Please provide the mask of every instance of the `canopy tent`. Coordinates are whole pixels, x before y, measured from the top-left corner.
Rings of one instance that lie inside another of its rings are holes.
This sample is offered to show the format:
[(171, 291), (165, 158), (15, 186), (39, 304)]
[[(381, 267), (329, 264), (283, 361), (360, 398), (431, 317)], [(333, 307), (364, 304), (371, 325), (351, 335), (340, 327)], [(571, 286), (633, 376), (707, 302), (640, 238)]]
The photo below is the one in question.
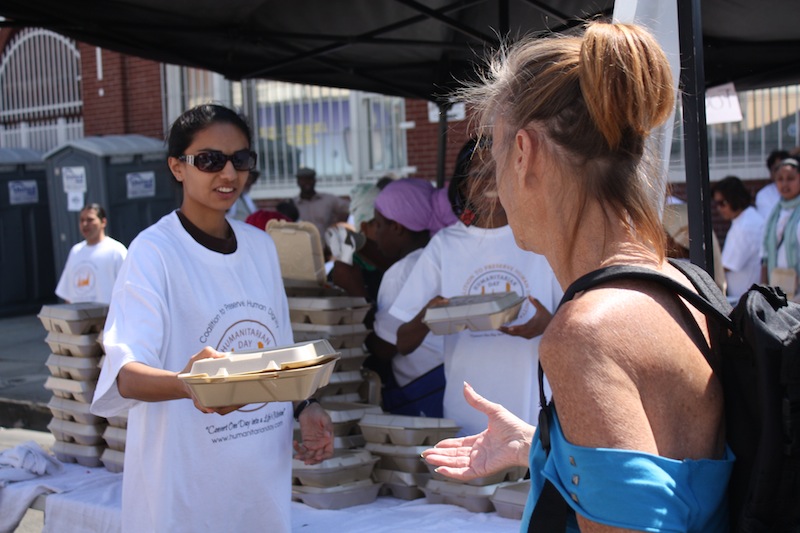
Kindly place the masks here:
[[(43, 27), (90, 44), (162, 62), (198, 67), (216, 71), (231, 79), (260, 78), (348, 88), (437, 101), (459, 82), (474, 77), (476, 62), (504, 38), (545, 31), (568, 32), (590, 18), (612, 15), (614, 0), (225, 0), (104, 0), (3, 0), (0, 6), (1, 25)], [(681, 54), (686, 60), (682, 73), (687, 140), (687, 182), (689, 194), (692, 261), (710, 266), (710, 219), (708, 204), (708, 177), (702, 100), (704, 88), (733, 81), (740, 90), (800, 82), (800, 26), (795, 22), (796, 0), (702, 0), (675, 0), (679, 6)], [(443, 166), (443, 141), (440, 145), (440, 170)]]
[[(517, 36), (544, 31), (564, 32), (595, 16), (611, 16), (614, 0), (225, 0), (105, 0), (4, 0), (0, 5), (0, 14), (8, 19), (2, 25), (44, 27), (86, 43), (158, 61), (210, 69), (232, 79), (263, 78), (355, 89), (434, 100), (454, 85), (454, 81), (469, 78), (486, 47), (495, 48), (501, 35)], [(757, 3), (727, 0), (703, 0), (701, 7), (706, 83), (709, 87), (733, 80), (742, 89), (800, 80), (800, 27), (795, 20), (796, 4), (793, 0), (761, 0)]]

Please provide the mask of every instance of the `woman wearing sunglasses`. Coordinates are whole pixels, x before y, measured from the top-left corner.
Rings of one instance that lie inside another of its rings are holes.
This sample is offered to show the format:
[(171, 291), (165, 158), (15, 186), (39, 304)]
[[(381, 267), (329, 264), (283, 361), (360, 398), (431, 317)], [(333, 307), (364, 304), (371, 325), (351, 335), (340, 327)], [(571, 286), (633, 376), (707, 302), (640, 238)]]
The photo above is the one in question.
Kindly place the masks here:
[(132, 243), (114, 289), (104, 336), (106, 357), (91, 409), (100, 416), (112, 416), (129, 409), (123, 484), (122, 532), (159, 531), (289, 531), (293, 412), (299, 417), (303, 444), (294, 443), (298, 458), (312, 464), (332, 455), (332, 424), (327, 414), (318, 404), (303, 402), (302, 414), (287, 402), (208, 409), (199, 404), (178, 378), (199, 359), (223, 357), (223, 352), (267, 349), (292, 343), (289, 314), (274, 243), (265, 232), (224, 216), (244, 188), (249, 172), (257, 165), (249, 128), (240, 115), (220, 105), (202, 105), (185, 112), (173, 123), (168, 140), (168, 166), (183, 189), (182, 206), (144, 231)]

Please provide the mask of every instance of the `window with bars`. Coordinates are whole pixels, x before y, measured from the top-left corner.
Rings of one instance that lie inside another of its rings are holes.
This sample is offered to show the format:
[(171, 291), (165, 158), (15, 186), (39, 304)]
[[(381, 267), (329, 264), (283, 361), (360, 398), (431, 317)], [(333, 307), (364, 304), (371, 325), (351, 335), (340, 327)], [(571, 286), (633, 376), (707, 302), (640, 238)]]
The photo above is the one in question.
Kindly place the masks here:
[(41, 151), (47, 151), (69, 140), (82, 137), (83, 133), (80, 54), (74, 41), (49, 30), (28, 28), (16, 34), (6, 46), (0, 59), (0, 147), (15, 148), (30, 148)]

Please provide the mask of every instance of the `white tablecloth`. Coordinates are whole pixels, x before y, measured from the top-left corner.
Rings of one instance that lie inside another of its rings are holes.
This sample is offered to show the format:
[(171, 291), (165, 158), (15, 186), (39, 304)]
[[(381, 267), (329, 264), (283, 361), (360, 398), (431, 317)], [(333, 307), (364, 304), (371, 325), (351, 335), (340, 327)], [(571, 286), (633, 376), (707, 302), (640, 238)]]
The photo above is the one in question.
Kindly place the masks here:
[[(319, 510), (298, 502), (292, 502), (293, 531), (300, 533), (328, 533), (339, 531), (350, 533), (450, 532), (467, 533), (515, 533), (519, 531), (519, 521), (504, 518), (494, 513), (473, 513), (455, 505), (429, 504), (424, 498), (408, 501), (382, 495), (373, 503), (337, 510)], [(73, 533), (89, 531), (118, 532), (121, 500), (122, 474), (113, 474), (102, 468), (89, 468), (67, 463), (64, 472), (57, 476), (44, 476), (34, 480), (15, 482), (0, 490), (0, 516), (4, 515), (13, 502), (20, 503), (20, 496), (32, 503), (31, 494), (48, 494), (45, 503), (45, 520), (44, 533)]]

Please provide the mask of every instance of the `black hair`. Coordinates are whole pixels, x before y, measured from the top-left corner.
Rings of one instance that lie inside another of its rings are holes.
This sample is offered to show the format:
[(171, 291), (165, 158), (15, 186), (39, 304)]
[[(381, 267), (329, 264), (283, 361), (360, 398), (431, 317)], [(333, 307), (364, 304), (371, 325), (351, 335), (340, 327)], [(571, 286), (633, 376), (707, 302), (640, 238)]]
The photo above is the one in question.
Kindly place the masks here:
[(90, 209), (96, 211), (97, 215), (100, 220), (106, 220), (107, 218), (106, 213), (104, 209), (100, 204), (96, 203), (90, 203), (85, 205), (81, 210), (81, 212), (85, 210), (89, 210)]
[(448, 187), (448, 197), (454, 214), (466, 225), (474, 224), (478, 217), (478, 210), (474, 204), (468, 180), (474, 168), (481, 164), (479, 151), (488, 150), (491, 146), (491, 140), (487, 137), (471, 138), (462, 146), (457, 157), (453, 174)]
[(752, 199), (751, 194), (744, 185), (741, 179), (735, 176), (728, 176), (711, 186), (711, 194), (719, 193), (725, 200), (733, 211), (740, 211), (745, 209), (751, 205)]
[(772, 151), (769, 155), (766, 161), (767, 167), (771, 172), (774, 165), (778, 162), (790, 157), (789, 151), (778, 149)]
[(275, 209), (280, 213), (286, 216), (293, 222), (299, 220), (299, 212), (296, 206), (292, 200), (287, 200), (281, 202), (277, 204)]
[(222, 123), (230, 124), (238, 128), (246, 137), (248, 146), (252, 146), (252, 136), (250, 128), (245, 118), (235, 111), (227, 107), (215, 104), (203, 104), (194, 107), (182, 113), (173, 123), (170, 129), (167, 140), (169, 157), (180, 157), (191, 144), (198, 133), (212, 125)]

